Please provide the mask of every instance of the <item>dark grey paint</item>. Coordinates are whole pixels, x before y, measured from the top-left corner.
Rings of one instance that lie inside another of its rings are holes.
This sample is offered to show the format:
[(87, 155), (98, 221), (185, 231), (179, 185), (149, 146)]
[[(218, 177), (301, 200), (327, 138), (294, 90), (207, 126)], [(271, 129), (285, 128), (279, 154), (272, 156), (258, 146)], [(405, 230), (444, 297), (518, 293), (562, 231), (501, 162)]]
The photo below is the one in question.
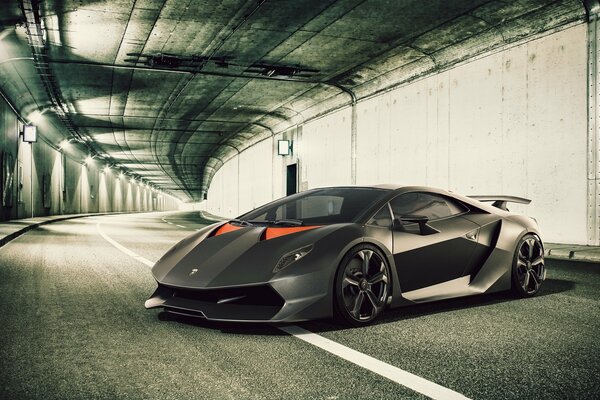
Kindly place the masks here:
[[(444, 190), (424, 187), (395, 187), (387, 185), (376, 187), (388, 189), (390, 193), (358, 216), (354, 223), (329, 225), (268, 240), (260, 240), (265, 227), (250, 226), (214, 237), (209, 237), (223, 222), (209, 226), (178, 244), (157, 262), (152, 271), (159, 285), (157, 291), (146, 303), (146, 308), (164, 307), (168, 310), (217, 320), (286, 322), (331, 317), (333, 312), (332, 293), (335, 274), (342, 258), (354, 245), (367, 242), (379, 247), (387, 258), (391, 268), (392, 278), (392, 295), (389, 302), (392, 306), (509, 289), (513, 256), (519, 239), (527, 233), (539, 234), (535, 221)], [(429, 192), (452, 198), (466, 206), (469, 211), (461, 215), (428, 222), (438, 233), (422, 235), (373, 226), (367, 224), (372, 215), (395, 196), (410, 192)], [(244, 287), (249, 291), (259, 291), (271, 287), (283, 300), (283, 306), (273, 299), (273, 304), (251, 304), (250, 296), (244, 300)], [(274, 273), (273, 268), (282, 256), (307, 245), (313, 245), (313, 251), (281, 271)], [(193, 290), (200, 294), (213, 293), (221, 300), (209, 304), (176, 297), (179, 289)], [(230, 290), (241, 290), (242, 296), (232, 296)]]

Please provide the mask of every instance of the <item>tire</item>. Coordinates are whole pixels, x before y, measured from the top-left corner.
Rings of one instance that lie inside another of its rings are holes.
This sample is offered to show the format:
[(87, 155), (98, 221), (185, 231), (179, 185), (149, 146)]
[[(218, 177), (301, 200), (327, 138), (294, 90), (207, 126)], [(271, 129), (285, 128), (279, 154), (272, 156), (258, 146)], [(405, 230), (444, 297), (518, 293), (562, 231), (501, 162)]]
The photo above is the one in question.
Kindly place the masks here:
[(517, 246), (513, 261), (512, 270), (512, 292), (519, 297), (525, 298), (535, 296), (539, 291), (546, 276), (543, 245), (540, 239), (536, 235), (530, 234), (526, 234), (519, 242)]
[(360, 244), (351, 249), (343, 258), (338, 269), (334, 283), (334, 314), (337, 321), (349, 326), (366, 326), (381, 315), (391, 291), (391, 279), (390, 268), (386, 258), (378, 248), (369, 244)]

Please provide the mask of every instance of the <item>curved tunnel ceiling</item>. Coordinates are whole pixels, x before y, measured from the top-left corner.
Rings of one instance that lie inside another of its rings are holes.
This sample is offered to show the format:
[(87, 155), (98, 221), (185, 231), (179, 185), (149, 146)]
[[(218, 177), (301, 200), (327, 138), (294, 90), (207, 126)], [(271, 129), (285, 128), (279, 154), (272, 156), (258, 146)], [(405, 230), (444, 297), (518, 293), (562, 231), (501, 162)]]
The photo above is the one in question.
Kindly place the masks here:
[[(53, 109), (63, 124), (72, 125), (69, 132), (108, 161), (122, 167), (185, 200), (199, 200), (217, 169), (228, 159), (259, 140), (376, 92), (437, 72), (482, 53), (584, 20), (586, 11), (581, 0), (531, 0), (527, 1), (475, 0), (388, 1), (376, 0), (253, 0), (207, 1), (177, 0), (97, 1), (47, 0), (42, 2), (25, 0), (0, 9), (0, 89), (23, 115), (36, 110)], [(36, 21), (42, 31), (34, 30)]]

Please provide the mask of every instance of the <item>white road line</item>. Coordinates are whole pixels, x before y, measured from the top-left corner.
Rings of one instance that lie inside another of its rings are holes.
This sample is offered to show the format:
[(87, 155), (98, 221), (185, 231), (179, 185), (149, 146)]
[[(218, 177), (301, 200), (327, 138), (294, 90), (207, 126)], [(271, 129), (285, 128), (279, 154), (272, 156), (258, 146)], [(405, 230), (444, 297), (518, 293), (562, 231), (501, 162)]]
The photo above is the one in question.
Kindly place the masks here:
[(281, 330), (328, 352), (373, 372), (433, 399), (448, 400), (460, 399), (464, 400), (468, 398), (461, 394), (444, 387), (372, 357), (342, 345), (298, 326), (287, 326), (277, 327)]
[(169, 221), (166, 221), (168, 224), (173, 225), (173, 223)]
[(128, 249), (117, 242), (105, 234), (102, 230), (100, 226), (102, 222), (98, 222), (96, 226), (99, 233), (104, 239), (116, 248), (124, 253), (146, 265), (149, 267), (153, 267), (155, 263), (147, 259)]
[(176, 225), (178, 227), (186, 229), (185, 228), (187, 227), (177, 224)]
[[(470, 400), (466, 396), (389, 364), (357, 351), (319, 335), (298, 326), (291, 325), (289, 326), (278, 326), (279, 329), (299, 339), (309, 343), (341, 358), (393, 381), (410, 389), (436, 400)], [(155, 263), (126, 248), (105, 234), (100, 227), (101, 222), (97, 222), (97, 229), (100, 235), (109, 243), (124, 253), (150, 267)]]

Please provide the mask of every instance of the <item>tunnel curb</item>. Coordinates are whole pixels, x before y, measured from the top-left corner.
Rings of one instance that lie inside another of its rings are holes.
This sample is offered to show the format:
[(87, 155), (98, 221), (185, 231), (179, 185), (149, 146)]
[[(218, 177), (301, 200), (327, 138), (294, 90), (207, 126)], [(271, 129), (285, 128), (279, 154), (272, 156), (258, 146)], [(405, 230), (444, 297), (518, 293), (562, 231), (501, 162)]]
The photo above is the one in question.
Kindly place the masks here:
[[(123, 214), (137, 214), (130, 212), (108, 212), (106, 213), (73, 214), (71, 215), (57, 216), (53, 216), (48, 219), (37, 222), (32, 222), (32, 223), (14, 231), (0, 238), (0, 248), (18, 237), (28, 232), (41, 226), (56, 222), (79, 218), (94, 216), (114, 215)], [(21, 223), (28, 220), (13, 220), (0, 223), (0, 227), (2, 224)]]
[(205, 212), (201, 210), (200, 209), (199, 213), (201, 217), (209, 221), (217, 222), (221, 222), (227, 220), (227, 218), (221, 217), (211, 214)]
[(545, 258), (550, 259), (573, 261), (596, 263), (600, 263), (600, 246), (592, 246), (574, 245), (564, 244), (546, 243)]

